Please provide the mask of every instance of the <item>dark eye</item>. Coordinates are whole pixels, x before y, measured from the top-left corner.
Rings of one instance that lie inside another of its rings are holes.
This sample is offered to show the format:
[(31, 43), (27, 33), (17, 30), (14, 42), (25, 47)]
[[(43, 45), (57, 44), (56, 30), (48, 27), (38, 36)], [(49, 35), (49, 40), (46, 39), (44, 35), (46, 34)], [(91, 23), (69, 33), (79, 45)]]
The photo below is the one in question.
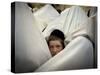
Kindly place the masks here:
[(58, 48), (61, 46), (59, 45), (55, 46)]
[(49, 46), (49, 48), (53, 48), (53, 46)]

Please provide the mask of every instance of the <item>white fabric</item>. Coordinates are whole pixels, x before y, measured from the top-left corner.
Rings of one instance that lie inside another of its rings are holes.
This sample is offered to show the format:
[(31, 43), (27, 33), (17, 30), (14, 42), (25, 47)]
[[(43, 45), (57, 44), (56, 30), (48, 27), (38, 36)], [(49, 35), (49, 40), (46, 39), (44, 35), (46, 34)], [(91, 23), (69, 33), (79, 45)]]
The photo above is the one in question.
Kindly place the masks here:
[(70, 8), (68, 8), (62, 12), (60, 16), (58, 17), (53, 21), (49, 23), (47, 27), (44, 31), (43, 33), (44, 37), (48, 37), (50, 34), (54, 29), (58, 29), (64, 32), (66, 40), (65, 38), (65, 41), (70, 41), (75, 37), (80, 35), (84, 35), (84, 34), (89, 36), (89, 38), (93, 41), (94, 40), (93, 35), (94, 37), (93, 30), (93, 26), (94, 28), (93, 23), (93, 22), (92, 18), (88, 18), (86, 14), (82, 8), (78, 6), (73, 6)]
[(33, 14), (38, 24), (38, 28), (39, 27), (41, 31), (48, 25), (48, 23), (52, 21), (59, 16), (59, 14), (55, 8), (52, 8), (54, 7), (49, 4), (48, 4), (43, 7), (39, 9), (37, 9), (39, 10), (33, 13)]
[(94, 37), (95, 32), (94, 31), (95, 27), (94, 29), (95, 25), (94, 22), (95, 24), (94, 19), (95, 15), (91, 17), (88, 18), (84, 11), (80, 8), (78, 7), (72, 7), (74, 8), (69, 11), (73, 13), (71, 15), (71, 13), (67, 15), (70, 17), (67, 17), (67, 20), (64, 26), (65, 30), (64, 28), (64, 32), (66, 36), (66, 40), (72, 41), (70, 40), (74, 39), (72, 38), (77, 36), (80, 35), (84, 35), (82, 34), (88, 35), (91, 41), (94, 41), (95, 38)]
[[(95, 32), (96, 34), (95, 27), (97, 26), (96, 21), (96, 15), (94, 15), (90, 17), (87, 19), (88, 20), (84, 22), (80, 27), (80, 29), (76, 29), (76, 31), (74, 31), (70, 34), (71, 36), (72, 37), (67, 36), (70, 38), (72, 38), (83, 34), (88, 35), (90, 40), (93, 42), (95, 42)], [(82, 30), (82, 26), (83, 24), (83, 28)], [(74, 28), (74, 30), (75, 30), (75, 29)]]
[(85, 34), (87, 34), (87, 30), (85, 29), (89, 26), (84, 24), (85, 23), (86, 23), (88, 19), (87, 15), (86, 14), (82, 8), (77, 6), (73, 6), (70, 8), (68, 8), (62, 12), (60, 16), (55, 20), (49, 23), (49, 24), (43, 33), (44, 37), (50, 36), (49, 35), (54, 29), (58, 29), (64, 32), (65, 36), (66, 36), (66, 40), (71, 41), (74, 36), (74, 32), (75, 34), (75, 36), (77, 31), (78, 33), (77, 32), (78, 35), (82, 34), (80, 35)]
[(27, 4), (19, 2), (16, 2), (15, 5), (15, 72), (28, 72), (33, 71), (38, 67), (45, 62), (50, 58), (51, 58), (51, 55), (48, 48), (47, 44), (45, 40), (41, 34), (41, 33), (37, 27), (37, 25), (32, 14), (31, 10), (29, 10), (29, 6), (28, 8)]
[(93, 47), (91, 42), (87, 39), (84, 37), (80, 36), (76, 38), (69, 43), (64, 50), (59, 53), (44, 64), (37, 69), (36, 72), (47, 71), (55, 71), (64, 70), (77, 69), (81, 69), (92, 68), (93, 66)]
[(86, 27), (87, 31), (87, 35), (89, 35), (91, 41), (95, 43), (95, 38), (97, 37), (95, 37), (97, 32), (96, 32), (95, 28), (96, 30), (97, 25), (96, 22), (97, 24), (96, 18), (96, 14), (88, 18), (87, 22), (83, 24), (87, 25), (87, 29)]
[(88, 18), (86, 14), (82, 8), (78, 6), (72, 6), (69, 11), (67, 15), (66, 14), (66, 19), (64, 25), (63, 26), (65, 35), (68, 36), (73, 32), (77, 30), (78, 29), (80, 29), (87, 26), (83, 25), (83, 23), (87, 21)]
[(55, 20), (48, 23), (48, 25), (44, 31), (43, 34), (44, 37), (48, 37), (50, 34), (54, 29), (58, 29), (62, 31), (63, 31), (63, 26), (65, 21), (66, 15), (67, 15), (70, 8), (69, 8), (65, 9), (65, 10), (61, 12), (60, 16), (55, 19)]

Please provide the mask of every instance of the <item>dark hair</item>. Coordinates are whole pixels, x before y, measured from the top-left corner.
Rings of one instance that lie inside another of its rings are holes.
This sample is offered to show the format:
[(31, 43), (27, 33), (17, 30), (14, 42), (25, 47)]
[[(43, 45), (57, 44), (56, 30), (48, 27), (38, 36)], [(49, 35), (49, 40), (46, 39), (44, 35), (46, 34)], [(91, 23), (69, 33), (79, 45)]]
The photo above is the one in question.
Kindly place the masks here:
[(65, 38), (63, 32), (59, 30), (55, 29), (57, 30), (53, 30), (55, 31), (51, 32), (50, 37), (49, 35), (47, 42), (49, 46), (49, 42), (53, 40), (59, 40), (61, 43), (63, 47), (63, 50), (65, 46), (64, 43)]
[(65, 37), (63, 32), (57, 29), (55, 30), (52, 32), (51, 32), (50, 36), (55, 36), (63, 40), (65, 40)]

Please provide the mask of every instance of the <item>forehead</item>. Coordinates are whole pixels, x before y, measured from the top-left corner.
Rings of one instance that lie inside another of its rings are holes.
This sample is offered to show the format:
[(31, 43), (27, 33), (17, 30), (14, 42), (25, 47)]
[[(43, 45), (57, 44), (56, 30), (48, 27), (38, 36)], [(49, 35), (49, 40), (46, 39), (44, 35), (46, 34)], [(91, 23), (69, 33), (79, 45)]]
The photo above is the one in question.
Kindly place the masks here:
[(49, 42), (49, 45), (61, 45), (61, 42), (58, 40), (53, 40)]

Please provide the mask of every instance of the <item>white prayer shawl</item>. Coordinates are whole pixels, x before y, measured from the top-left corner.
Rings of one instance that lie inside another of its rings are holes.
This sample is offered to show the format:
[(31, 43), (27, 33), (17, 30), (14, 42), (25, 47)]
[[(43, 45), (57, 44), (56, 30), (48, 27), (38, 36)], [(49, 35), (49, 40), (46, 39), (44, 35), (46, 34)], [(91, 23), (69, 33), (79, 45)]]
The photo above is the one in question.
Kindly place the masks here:
[(48, 37), (50, 34), (54, 29), (58, 29), (62, 31), (63, 31), (63, 26), (65, 21), (66, 15), (67, 15), (70, 8), (69, 8), (65, 9), (65, 10), (61, 12), (60, 16), (59, 16), (54, 20), (48, 23), (48, 25), (44, 31), (43, 30), (43, 35), (44, 37)]
[(65, 38), (65, 41), (70, 41), (75, 37), (81, 35), (86, 35), (92, 40), (93, 40), (93, 36), (94, 36), (92, 32), (94, 27), (92, 18), (88, 18), (85, 12), (81, 7), (77, 6), (72, 6), (71, 8), (65, 9), (67, 10), (63, 12), (65, 13), (63, 13), (53, 21), (49, 23), (48, 24), (47, 28), (45, 29), (43, 33), (44, 37), (48, 37), (50, 34), (54, 29), (58, 29), (64, 32), (65, 36), (66, 40)]
[(36, 70), (36, 72), (39, 72), (43, 71), (41, 72), (46, 71), (57, 71), (68, 70), (77, 69), (81, 69), (92, 68), (93, 66), (93, 46), (91, 42), (87, 38), (80, 36), (78, 37), (77, 37), (70, 42), (65, 48), (64, 50), (63, 50), (52, 58), (45, 63)]
[(63, 26), (65, 35), (67, 35), (67, 36), (71, 33), (78, 29), (85, 27), (84, 25), (83, 27), (83, 23), (87, 21), (88, 18), (86, 14), (82, 8), (77, 6), (72, 6), (68, 12), (68, 14), (66, 16), (65, 22)]
[(45, 31), (43, 33), (45, 38), (46, 36), (47, 38), (48, 34), (52, 33), (50, 32), (54, 30), (54, 29), (58, 29), (62, 31), (63, 31), (66, 36), (66, 37), (70, 35), (74, 30), (75, 32), (75, 28), (76, 30), (84, 27), (82, 24), (87, 21), (88, 17), (87, 17), (85, 12), (79, 7), (78, 6), (74, 6), (70, 8), (65, 9), (67, 10), (63, 12), (62, 13), (62, 14), (53, 21), (49, 23)]
[(16, 2), (15, 5), (15, 72), (29, 72), (33, 71), (48, 60), (49, 59), (51, 58), (51, 55), (48, 48), (46, 41), (43, 37), (41, 32), (39, 30), (37, 26), (37, 23), (35, 21), (31, 11), (27, 5), (27, 4), (19, 2)]
[(57, 11), (52, 5), (48, 4), (44, 6), (39, 9), (35, 12), (33, 12), (34, 18), (36, 19), (38, 28), (41, 30), (39, 31), (43, 31), (45, 28), (46, 26), (47, 28), (48, 23), (54, 20), (60, 15)]
[[(95, 40), (96, 15), (94, 15), (88, 18), (87, 17), (83, 18), (83, 16), (80, 11), (80, 16), (79, 17), (82, 17), (81, 20), (80, 20), (80, 18), (77, 18), (76, 22), (75, 21), (72, 21), (71, 27), (69, 24), (66, 25), (67, 26), (69, 25), (70, 26), (69, 29), (67, 31), (65, 29), (66, 32), (65, 35), (66, 35), (66, 41), (71, 41), (74, 37), (80, 36), (80, 35), (87, 35), (92, 42), (96, 42), (94, 41)], [(79, 22), (77, 22), (78, 20), (80, 20)], [(76, 16), (74, 16), (74, 19)], [(80, 24), (78, 25), (78, 23)], [(77, 17), (78, 17), (78, 16)], [(81, 21), (82, 21), (82, 22)], [(74, 26), (75, 25), (75, 26)]]

